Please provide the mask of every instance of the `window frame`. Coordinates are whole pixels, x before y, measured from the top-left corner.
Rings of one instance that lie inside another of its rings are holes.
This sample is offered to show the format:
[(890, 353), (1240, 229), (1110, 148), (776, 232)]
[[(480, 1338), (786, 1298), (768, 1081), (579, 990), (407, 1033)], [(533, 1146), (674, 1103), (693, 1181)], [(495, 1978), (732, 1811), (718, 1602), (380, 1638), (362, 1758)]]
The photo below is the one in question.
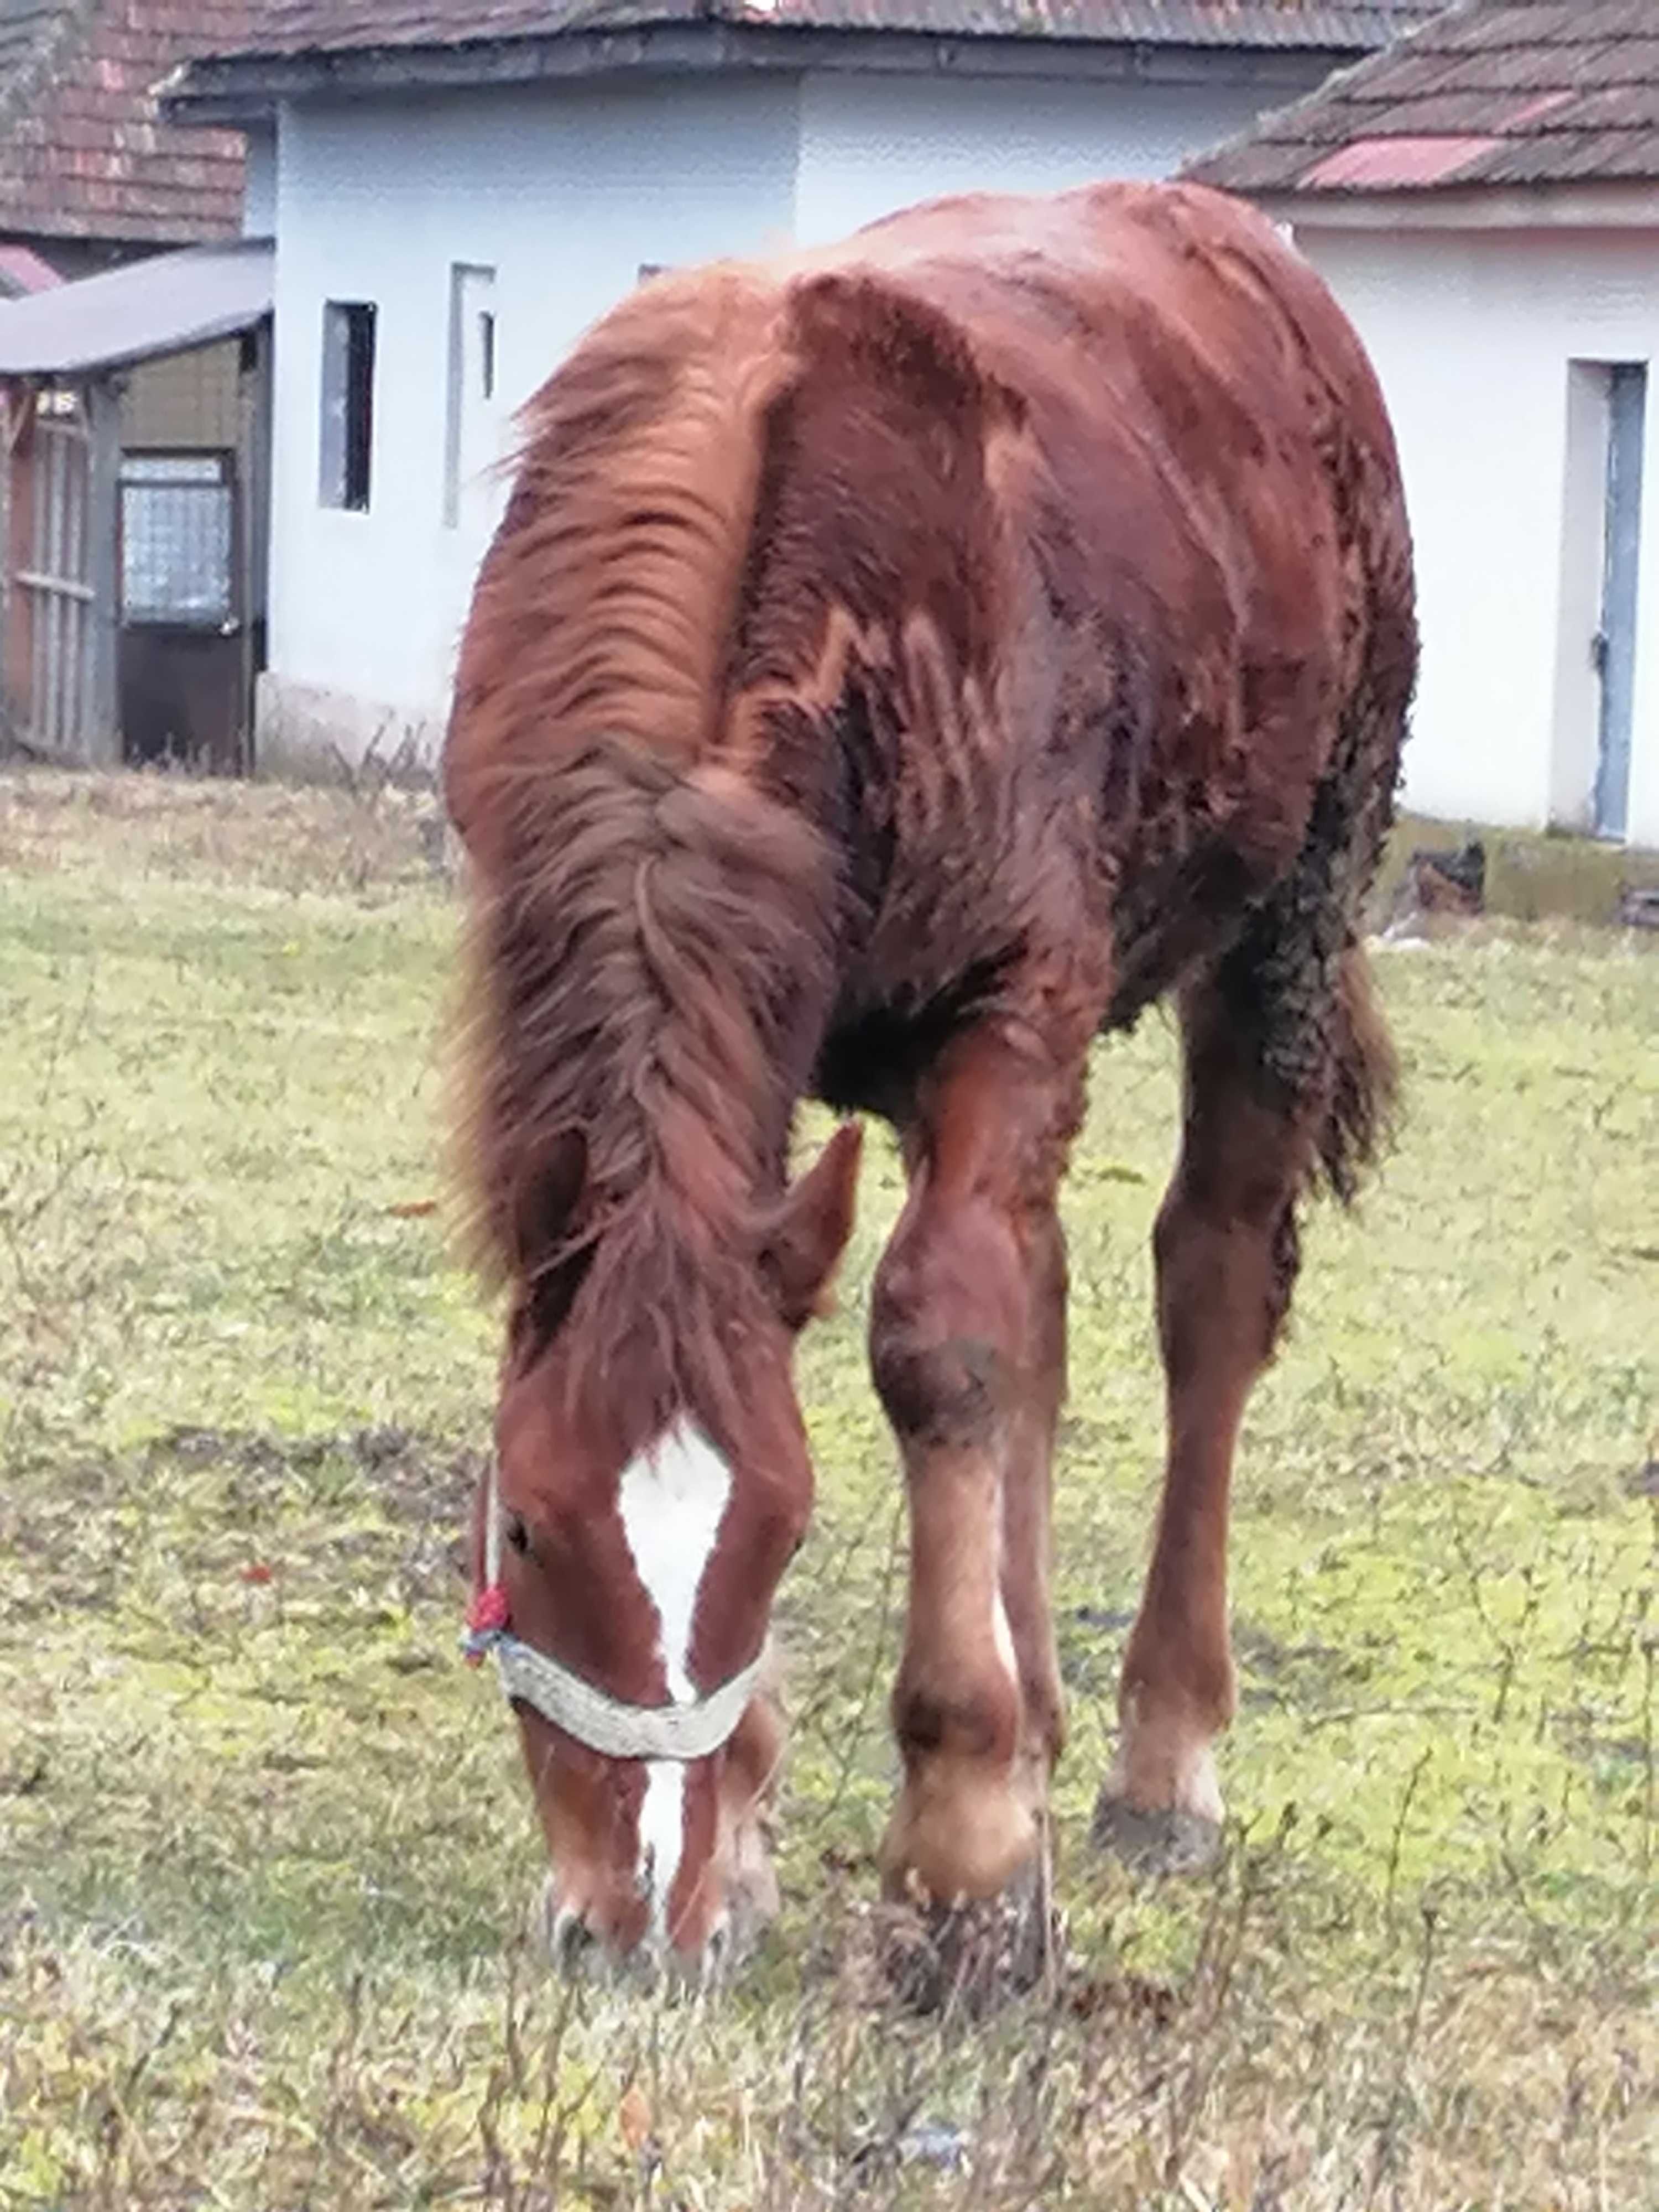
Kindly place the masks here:
[(456, 259), (449, 264), (446, 392), (441, 518), (446, 529), (458, 528), (477, 471), (477, 449), (482, 432), (489, 444), (499, 386), (499, 320), (495, 305), (497, 273), (495, 264)]
[[(124, 629), (189, 630), (209, 635), (231, 635), (241, 623), (240, 483), (234, 452), (222, 447), (132, 447), (123, 451), (116, 476), (117, 559), (116, 573), (119, 626)], [(216, 502), (222, 514), (225, 592), (222, 605), (198, 611), (152, 603), (137, 609), (131, 597), (128, 494), (148, 491), (221, 495)]]

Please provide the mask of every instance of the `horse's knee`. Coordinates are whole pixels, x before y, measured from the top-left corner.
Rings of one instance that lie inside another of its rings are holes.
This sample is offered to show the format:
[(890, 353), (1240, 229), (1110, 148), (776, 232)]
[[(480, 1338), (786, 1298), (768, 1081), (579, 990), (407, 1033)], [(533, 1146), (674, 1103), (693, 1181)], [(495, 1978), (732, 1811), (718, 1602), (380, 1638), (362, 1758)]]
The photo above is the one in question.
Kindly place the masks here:
[(895, 1430), (903, 1441), (967, 1444), (988, 1434), (996, 1426), (1011, 1391), (1007, 1352), (986, 1337), (971, 1334), (945, 1336), (908, 1317), (878, 1316), (872, 1330), (872, 1367), (880, 1400)]
[(870, 1337), (871, 1367), (879, 1396), (896, 1431), (905, 1442), (969, 1443), (989, 1436), (1005, 1416), (1017, 1387), (1025, 1297), (1024, 1279), (1011, 1228), (989, 1209), (962, 1209), (940, 1220), (921, 1219), (898, 1237), (878, 1267), (872, 1291)]
[(908, 1755), (919, 1759), (939, 1753), (966, 1761), (1000, 1767), (1012, 1757), (1019, 1733), (1021, 1699), (1017, 1676), (997, 1648), (992, 1631), (993, 1663), (970, 1672), (938, 1668), (926, 1649), (908, 1650), (893, 1691), (890, 1707), (895, 1732)]

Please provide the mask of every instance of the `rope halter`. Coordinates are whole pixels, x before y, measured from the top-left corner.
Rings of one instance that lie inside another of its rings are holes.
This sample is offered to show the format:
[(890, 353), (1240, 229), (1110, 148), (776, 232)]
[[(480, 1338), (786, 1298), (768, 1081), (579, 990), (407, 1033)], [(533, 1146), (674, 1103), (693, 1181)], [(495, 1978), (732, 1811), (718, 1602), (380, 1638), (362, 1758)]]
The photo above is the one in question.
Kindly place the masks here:
[(510, 1607), (501, 1574), (498, 1462), (491, 1456), (486, 1508), (484, 1583), (469, 1609), (460, 1645), (468, 1663), (476, 1665), (492, 1652), (506, 1699), (528, 1705), (546, 1721), (605, 1758), (689, 1763), (710, 1756), (729, 1741), (755, 1692), (765, 1658), (765, 1646), (746, 1667), (706, 1696), (651, 1707), (617, 1699), (510, 1632)]

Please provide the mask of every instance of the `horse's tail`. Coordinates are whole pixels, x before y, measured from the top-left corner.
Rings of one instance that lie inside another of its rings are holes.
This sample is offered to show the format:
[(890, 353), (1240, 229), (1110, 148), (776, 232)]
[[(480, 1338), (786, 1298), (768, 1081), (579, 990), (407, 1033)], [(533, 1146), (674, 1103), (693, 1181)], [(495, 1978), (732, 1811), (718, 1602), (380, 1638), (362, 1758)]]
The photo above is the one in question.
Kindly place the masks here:
[(1328, 1102), (1316, 1143), (1321, 1178), (1346, 1205), (1357, 1194), (1361, 1171), (1374, 1163), (1390, 1129), (1397, 1097), (1400, 1071), (1395, 1048), (1375, 997), (1369, 961), (1362, 946), (1352, 942), (1340, 957), (1333, 1009), (1333, 1069)]
[(1378, 400), (1375, 445), (1353, 461), (1349, 495), (1366, 585), (1366, 615), (1361, 663), (1346, 710), (1334, 773), (1346, 832), (1326, 891), (1341, 917), (1343, 936), (1332, 995), (1333, 1078), (1317, 1150), (1322, 1179), (1346, 1205), (1356, 1194), (1360, 1170), (1373, 1162), (1392, 1124), (1400, 1083), (1397, 1057), (1374, 993), (1370, 963), (1361, 939), (1377, 870), (1394, 819), (1395, 796), (1419, 660), (1411, 537), (1391, 428)]
[(1357, 660), (1332, 759), (1316, 789), (1302, 848), (1288, 875), (1258, 908), (1219, 971), (1224, 991), (1250, 1029), (1250, 1051), (1271, 1093), (1304, 1121), (1311, 1139), (1308, 1177), (1349, 1205), (1390, 1132), (1399, 1083), (1397, 1059), (1375, 994), (1363, 939), (1367, 903), (1394, 815), (1395, 793), (1417, 665), (1417, 637), (1408, 532), (1390, 448), (1359, 456), (1346, 492), (1368, 586)]

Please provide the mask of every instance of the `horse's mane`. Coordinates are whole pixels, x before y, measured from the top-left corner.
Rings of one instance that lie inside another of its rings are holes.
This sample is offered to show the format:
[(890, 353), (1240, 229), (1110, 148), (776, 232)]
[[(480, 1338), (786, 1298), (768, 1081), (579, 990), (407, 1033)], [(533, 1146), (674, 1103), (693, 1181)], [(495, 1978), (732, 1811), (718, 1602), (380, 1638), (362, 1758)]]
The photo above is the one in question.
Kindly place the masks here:
[(480, 575), (458, 672), (447, 776), (546, 765), (571, 744), (599, 732), (684, 763), (696, 758), (717, 735), (727, 645), (741, 585), (764, 448), (767, 410), (795, 372), (782, 332), (784, 297), (775, 282), (736, 264), (648, 283), (595, 326), (525, 408), (513, 495)]
[(734, 272), (690, 286), (653, 285), (599, 328), (532, 403), (517, 486), (478, 584), (459, 676), (446, 772), (477, 866), (470, 1098), (463, 1151), (472, 1186), (475, 1254), (544, 1331), (569, 1316), (572, 1376), (582, 1389), (622, 1376), (629, 1399), (661, 1419), (675, 1400), (732, 1395), (733, 1272), (754, 1254), (756, 1194), (781, 1190), (793, 1101), (805, 1085), (824, 1010), (834, 885), (829, 852), (811, 824), (717, 761), (724, 666), (748, 545), (769, 404), (789, 364), (771, 342), (769, 307)]

